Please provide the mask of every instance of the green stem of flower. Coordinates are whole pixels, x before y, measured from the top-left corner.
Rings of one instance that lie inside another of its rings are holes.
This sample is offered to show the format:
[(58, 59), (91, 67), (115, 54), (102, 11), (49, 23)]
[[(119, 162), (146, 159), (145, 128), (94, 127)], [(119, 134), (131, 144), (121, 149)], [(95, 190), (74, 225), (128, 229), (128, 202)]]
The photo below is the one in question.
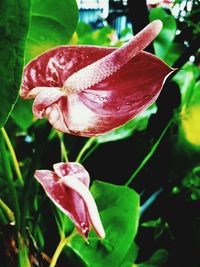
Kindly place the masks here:
[(29, 252), (28, 247), (25, 242), (20, 233), (18, 233), (18, 266), (21, 267), (31, 267), (31, 264), (29, 260), (29, 254), (28, 256)]
[(64, 142), (63, 138), (63, 134), (59, 132), (57, 132), (58, 137), (59, 137), (61, 149), (61, 161), (69, 162), (68, 155)]
[(158, 139), (153, 146), (150, 151), (142, 161), (138, 167), (133, 173), (129, 179), (125, 184), (125, 186), (129, 186), (137, 175), (147, 163), (153, 155), (155, 152), (160, 143), (165, 135), (167, 131), (171, 125), (173, 120), (170, 120), (168, 124), (166, 126)]
[(0, 211), (0, 221), (2, 225), (7, 225), (9, 222), (3, 212), (1, 208)]
[(99, 145), (100, 144), (96, 142), (92, 148), (87, 152), (89, 153), (85, 153), (87, 154), (81, 159), (82, 164), (90, 155), (91, 154), (96, 150)]
[(94, 142), (96, 142), (96, 137), (92, 137), (88, 139), (86, 143), (85, 143), (83, 147), (80, 151), (75, 161), (77, 162), (81, 162), (81, 159), (83, 155), (86, 151), (87, 150), (91, 147)]
[(7, 146), (12, 158), (16, 174), (19, 182), (20, 182), (21, 186), (25, 185), (24, 184), (23, 178), (21, 172), (20, 167), (19, 169), (19, 164), (17, 159), (16, 154), (13, 148), (12, 144), (6, 131), (4, 127), (2, 127), (1, 131)]
[(48, 139), (49, 134), (51, 130), (51, 129), (50, 125), (48, 123), (43, 126), (43, 128), (42, 133), (40, 137), (36, 142), (35, 150), (30, 167), (26, 177), (27, 177), (25, 185), (23, 189), (22, 207), (21, 226), (21, 233), (24, 240), (26, 237), (26, 215), (29, 208), (28, 206), (30, 202), (29, 198), (30, 194), (32, 191), (32, 187), (31, 187), (33, 180), (33, 178), (35, 171), (38, 167), (42, 154), (44, 148), (46, 144), (46, 141), (43, 140), (49, 140)]
[(62, 238), (61, 239), (55, 251), (53, 256), (49, 267), (55, 267), (58, 259), (63, 249), (71, 240), (76, 233), (77, 233), (75, 229), (68, 237)]
[(8, 184), (11, 198), (12, 198), (13, 209), (15, 218), (16, 226), (17, 229), (19, 229), (20, 225), (20, 213), (19, 202), (16, 189), (14, 183), (11, 166), (10, 167), (10, 163), (7, 150), (6, 149), (4, 137), (1, 129), (0, 134), (0, 141), (1, 155), (1, 159), (2, 165), (5, 175), (7, 179)]

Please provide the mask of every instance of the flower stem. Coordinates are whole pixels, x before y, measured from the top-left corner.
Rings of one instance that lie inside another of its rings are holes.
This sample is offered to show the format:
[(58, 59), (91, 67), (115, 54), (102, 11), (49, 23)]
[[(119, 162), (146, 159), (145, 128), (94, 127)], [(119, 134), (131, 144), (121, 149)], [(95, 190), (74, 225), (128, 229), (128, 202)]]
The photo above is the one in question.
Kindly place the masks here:
[(96, 141), (96, 137), (92, 137), (88, 139), (86, 143), (85, 143), (83, 147), (80, 151), (75, 161), (77, 162), (81, 162), (81, 159), (83, 155), (86, 151), (86, 150), (90, 148), (92, 144)]
[(19, 181), (22, 187), (24, 184), (24, 183), (20, 168), (19, 169), (19, 164), (17, 159), (16, 154), (13, 148), (12, 144), (6, 131), (4, 127), (2, 127), (1, 131), (7, 146), (12, 158), (16, 174)]
[(18, 266), (21, 267), (31, 267), (31, 264), (29, 260), (29, 251), (27, 246), (25, 242), (20, 233), (18, 233)]
[(55, 267), (58, 259), (63, 249), (71, 240), (76, 233), (76, 230), (74, 230), (68, 237), (62, 238), (61, 239), (55, 251), (53, 256), (49, 267)]
[(57, 132), (58, 137), (59, 137), (61, 149), (61, 161), (69, 162), (69, 161), (66, 148), (63, 140), (63, 134), (59, 132)]
[(29, 197), (33, 189), (32, 188), (33, 178), (35, 171), (38, 167), (42, 154), (44, 148), (48, 139), (51, 129), (50, 124), (46, 123), (41, 130), (41, 135), (37, 138), (35, 146), (35, 151), (33, 155), (32, 161), (29, 168), (28, 172), (26, 176), (27, 177), (25, 185), (23, 189), (22, 205), (21, 212), (22, 210), (21, 223), (21, 233), (24, 240), (26, 237), (25, 228), (26, 230), (26, 215), (28, 210), (29, 212), (29, 206), (30, 202)]
[(171, 125), (172, 124), (172, 120), (171, 119), (164, 129), (160, 136), (151, 149), (144, 159), (142, 161), (138, 167), (133, 173), (129, 179), (125, 184), (125, 186), (129, 186), (132, 182), (136, 176), (142, 169), (150, 159), (152, 157), (160, 143), (165, 135), (167, 131)]
[(94, 145), (88, 152), (81, 160), (81, 162), (84, 162), (90, 155), (91, 154), (92, 154), (94, 150), (96, 150), (99, 145), (99, 143), (95, 143)]
[(19, 229), (20, 225), (20, 213), (19, 202), (16, 189), (14, 185), (14, 182), (11, 168), (10, 163), (8, 156), (8, 153), (6, 149), (5, 142), (2, 130), (0, 132), (0, 141), (1, 155), (1, 159), (2, 165), (5, 175), (5, 176), (7, 179), (8, 184), (11, 198), (12, 198), (13, 209), (15, 218), (16, 226), (17, 229)]

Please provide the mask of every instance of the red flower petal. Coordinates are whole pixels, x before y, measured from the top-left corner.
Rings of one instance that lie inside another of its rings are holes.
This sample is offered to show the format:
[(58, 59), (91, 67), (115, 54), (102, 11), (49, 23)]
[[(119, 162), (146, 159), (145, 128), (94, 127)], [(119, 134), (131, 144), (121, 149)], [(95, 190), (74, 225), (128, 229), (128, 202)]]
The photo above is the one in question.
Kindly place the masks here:
[(104, 239), (105, 233), (99, 217), (97, 208), (92, 196), (88, 189), (89, 185), (89, 175), (82, 165), (78, 163), (71, 163), (58, 163), (54, 165), (55, 172), (46, 170), (36, 170), (35, 175), (36, 179), (40, 182), (49, 198), (54, 202), (56, 206), (62, 210), (74, 222), (79, 233), (87, 238), (87, 236), (90, 230), (90, 225), (92, 225), (97, 234)]
[[(50, 95), (39, 93), (35, 100), (34, 106), (34, 114), (38, 117), (44, 111), (51, 124), (57, 129), (64, 132), (84, 136), (93, 136), (105, 133), (124, 124), (134, 117), (153, 103), (159, 95), (165, 79), (173, 70), (162, 61), (156, 57), (146, 52), (139, 52), (143, 49), (154, 39), (160, 30), (161, 26), (160, 21), (154, 21), (138, 34), (128, 43), (118, 49), (114, 49), (99, 47), (92, 47), (84, 46), (72, 47), (68, 46), (55, 48), (45, 53), (34, 60), (25, 68), (21, 91), (21, 96), (25, 98), (31, 97), (29, 91), (34, 91), (34, 87), (60, 87), (59, 94), (65, 94), (65, 96), (49, 101)], [(48, 109), (40, 110), (46, 105), (48, 102)]]

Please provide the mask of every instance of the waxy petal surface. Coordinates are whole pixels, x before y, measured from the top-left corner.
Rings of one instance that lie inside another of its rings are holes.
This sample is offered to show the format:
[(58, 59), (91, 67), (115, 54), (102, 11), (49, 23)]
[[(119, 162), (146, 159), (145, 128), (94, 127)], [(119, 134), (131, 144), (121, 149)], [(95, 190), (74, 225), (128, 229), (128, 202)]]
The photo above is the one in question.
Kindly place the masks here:
[[(166, 78), (173, 70), (161, 60), (149, 53), (140, 51), (154, 38), (160, 29), (161, 25), (157, 22), (147, 27), (147, 30), (135, 36), (131, 44), (118, 49), (90, 46), (66, 46), (58, 47), (47, 52), (38, 57), (29, 63), (25, 69), (20, 93), (23, 98), (30, 98), (30, 91), (37, 87), (59, 87), (58, 92), (63, 96), (56, 100), (52, 106), (50, 103), (46, 110), (41, 111), (39, 102), (45, 102), (45, 95), (41, 91), (37, 96), (33, 108), (34, 114), (39, 118), (38, 114), (45, 114), (55, 129), (68, 133), (83, 136), (93, 136), (100, 135), (120, 126), (124, 124), (155, 102), (160, 93), (164, 82)], [(144, 42), (143, 37), (146, 38)]]
[[(89, 191), (89, 182), (90, 178), (88, 173), (81, 164), (73, 162), (69, 163), (58, 163), (53, 166), (55, 172), (47, 170), (36, 170), (35, 175), (36, 179), (40, 182), (49, 198), (54, 202), (56, 206), (64, 212), (74, 222), (79, 233), (87, 238), (91, 225), (93, 226), (97, 234), (103, 239), (105, 235), (100, 219), (96, 205), (90, 192)], [(92, 209), (93, 213), (90, 213)]]

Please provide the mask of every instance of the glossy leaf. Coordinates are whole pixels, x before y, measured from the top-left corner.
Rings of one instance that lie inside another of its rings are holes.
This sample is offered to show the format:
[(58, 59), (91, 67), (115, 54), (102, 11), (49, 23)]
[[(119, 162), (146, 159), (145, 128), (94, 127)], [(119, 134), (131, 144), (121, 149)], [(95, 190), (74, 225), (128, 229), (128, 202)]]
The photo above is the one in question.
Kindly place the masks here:
[(32, 0), (31, 22), (29, 30), (25, 56), (26, 62), (29, 62), (32, 58), (53, 47), (63, 44), (67, 44), (71, 38), (76, 28), (78, 20), (78, 10), (77, 5), (75, 0), (60, 0), (55, 2), (54, 0), (47, 0), (43, 1), (39, 0)]
[[(112, 36), (116, 35), (116, 33), (112, 28), (108, 26), (95, 30), (95, 31), (89, 28), (87, 25), (87, 23), (84, 27), (83, 24), (79, 24), (81, 25), (77, 28), (78, 40), (78, 44), (83, 45), (91, 45), (108, 46), (112, 46)], [(85, 31), (83, 35), (83, 30), (85, 27), (86, 33)]]
[(166, 266), (166, 264), (168, 257), (168, 252), (164, 249), (160, 249), (156, 251), (148, 260), (149, 261), (143, 262), (145, 263), (134, 264), (133, 267), (162, 267)]
[(188, 63), (183, 66), (183, 67), (173, 78), (174, 81), (178, 84), (181, 91), (181, 100), (182, 108), (188, 106), (191, 98), (193, 94), (193, 90), (195, 85), (196, 79), (197, 81), (199, 74), (200, 76), (200, 71), (198, 67), (193, 64), (189, 63)]
[(43, 54), (29, 63), (24, 72), (23, 84), (21, 88), (21, 96), (24, 98), (35, 98), (33, 106), (33, 114), (41, 120), (45, 115), (56, 130), (76, 135), (85, 136), (94, 136), (103, 134), (126, 123), (152, 104), (158, 97), (165, 79), (173, 70), (162, 61), (147, 52), (141, 52), (157, 35), (163, 25), (160, 21), (155, 21), (148, 25), (130, 41), (119, 49), (91, 46), (64, 46), (53, 49)]
[(195, 148), (199, 149), (200, 144), (199, 139), (200, 141), (200, 129), (199, 125), (200, 107), (200, 85), (199, 81), (197, 82), (200, 75), (200, 71), (198, 67), (191, 63), (187, 63), (173, 78), (175, 82), (179, 85), (181, 92), (181, 118), (179, 128), (179, 134), (180, 140), (195, 147)]
[(34, 117), (31, 111), (32, 101), (30, 100), (25, 102), (21, 99), (19, 98), (16, 103), (13, 110), (12, 111), (11, 116), (14, 121), (23, 131), (27, 131), (27, 129), (31, 126), (34, 121)]
[(138, 251), (139, 249), (136, 243), (135, 244), (134, 240), (126, 255), (124, 259), (123, 260), (122, 265), (121, 263), (120, 267), (133, 267), (133, 263), (135, 262), (138, 255)]
[(137, 256), (137, 249), (133, 242), (137, 232), (139, 216), (139, 195), (133, 190), (124, 186), (118, 186), (106, 183), (95, 181), (91, 187), (91, 191), (99, 208), (100, 214), (106, 233), (106, 238), (103, 240), (98, 240), (92, 231), (89, 236), (89, 244), (88, 244), (78, 236), (74, 237), (69, 245), (76, 253), (87, 265), (89, 267), (115, 266), (117, 267), (128, 261), (131, 257), (128, 253), (132, 250), (131, 260), (135, 260)]
[(163, 60), (168, 64), (170, 65), (168, 66), (173, 66), (174, 64), (179, 58), (183, 53), (185, 48), (183, 44), (178, 43), (174, 43), (174, 41), (169, 48), (169, 49)]
[(186, 190), (187, 194), (188, 195), (189, 195), (191, 200), (195, 201), (200, 199), (200, 166), (196, 166), (186, 175), (187, 176), (183, 178), (182, 183), (183, 188)]
[(1, 0), (0, 9), (0, 36), (1, 34), (0, 42), (0, 59), (1, 63), (0, 68), (1, 85), (0, 94), (0, 128), (5, 124), (12, 110), (18, 96), (23, 68), (24, 62), (23, 60), (24, 56), (24, 52), (25, 42), (29, 24), (29, 19), (30, 5), (29, 1), (18, 0)]
[(174, 39), (176, 32), (176, 21), (173, 16), (168, 14), (163, 8), (155, 8), (150, 10), (150, 21), (152, 21), (156, 19), (160, 19), (163, 23), (163, 28), (162, 30), (153, 43), (155, 51), (155, 54), (160, 58), (164, 60), (166, 60), (168, 53)]
[(181, 116), (181, 124), (184, 135), (186, 139), (189, 143), (198, 147), (200, 147), (200, 125), (199, 121), (200, 115), (200, 81), (198, 81), (194, 86), (192, 95), (190, 99), (189, 104), (187, 107), (183, 108)]

